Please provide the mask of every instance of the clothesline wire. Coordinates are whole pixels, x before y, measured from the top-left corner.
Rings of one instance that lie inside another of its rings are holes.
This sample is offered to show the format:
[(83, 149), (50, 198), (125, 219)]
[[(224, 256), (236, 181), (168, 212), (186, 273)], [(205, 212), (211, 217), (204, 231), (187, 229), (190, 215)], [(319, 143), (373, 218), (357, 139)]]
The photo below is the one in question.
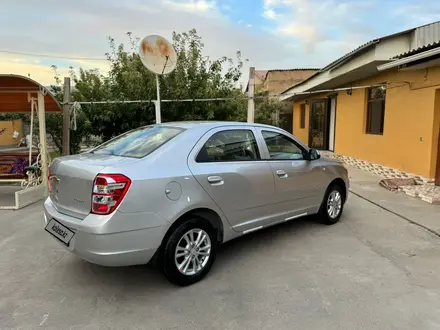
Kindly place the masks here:
[(106, 61), (109, 59), (103, 58), (83, 57), (73, 57), (58, 55), (43, 54), (33, 53), (21, 52), (5, 50), (0, 50), (0, 53), (10, 54), (17, 55), (28, 56), (41, 57), (59, 59), (83, 60), (98, 61)]
[[(220, 98), (197, 98), (175, 99), (162, 99), (160, 103), (183, 102), (199, 102), (222, 101), (244, 100), (257, 99), (261, 99), (281, 97), (288, 97), (304, 95), (309, 95), (330, 92), (347, 91), (357, 89), (387, 86), (387, 84), (374, 84), (376, 85), (358, 86), (331, 89), (319, 90), (307, 92), (287, 93), (282, 93), (265, 95), (249, 96), (230, 97)], [(149, 99), (147, 100), (119, 100), (97, 101), (82, 101), (68, 102), (67, 104), (74, 105), (72, 104), (82, 105), (105, 104), (122, 104), (145, 103), (154, 103), (157, 101)]]

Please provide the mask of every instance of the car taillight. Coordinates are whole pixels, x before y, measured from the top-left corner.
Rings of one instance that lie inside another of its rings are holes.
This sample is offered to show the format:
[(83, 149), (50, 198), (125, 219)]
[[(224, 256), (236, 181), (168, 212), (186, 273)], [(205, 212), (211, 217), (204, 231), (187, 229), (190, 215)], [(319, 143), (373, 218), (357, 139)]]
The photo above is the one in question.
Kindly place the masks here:
[(50, 169), (48, 166), (48, 174), (47, 172), (48, 177), (48, 181), (47, 181), (49, 193), (52, 193), (51, 178)]
[(102, 215), (106, 215), (112, 213), (119, 205), (125, 196), (131, 184), (131, 180), (125, 176), (120, 174), (98, 174), (94, 181), (92, 197), (92, 213)]

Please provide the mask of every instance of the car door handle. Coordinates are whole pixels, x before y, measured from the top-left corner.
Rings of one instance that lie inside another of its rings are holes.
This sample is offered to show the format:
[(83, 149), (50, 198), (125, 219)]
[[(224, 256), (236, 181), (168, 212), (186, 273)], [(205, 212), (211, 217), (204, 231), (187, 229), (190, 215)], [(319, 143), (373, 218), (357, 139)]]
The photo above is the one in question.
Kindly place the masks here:
[(279, 177), (282, 178), (287, 178), (288, 176), (288, 174), (283, 170), (277, 170), (276, 172)]
[(224, 181), (222, 177), (218, 176), (208, 176), (207, 181), (208, 179), (208, 182), (212, 185), (223, 185)]

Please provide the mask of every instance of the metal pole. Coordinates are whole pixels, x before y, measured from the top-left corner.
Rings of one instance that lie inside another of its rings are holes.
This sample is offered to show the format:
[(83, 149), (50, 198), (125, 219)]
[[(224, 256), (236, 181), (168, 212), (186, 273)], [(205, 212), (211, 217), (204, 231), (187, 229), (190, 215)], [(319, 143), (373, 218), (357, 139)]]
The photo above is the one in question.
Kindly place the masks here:
[(160, 85), (159, 76), (160, 75), (156, 74), (156, 79), (157, 95), (157, 99), (155, 103), (155, 111), (156, 123), (159, 124), (161, 123), (161, 109), (160, 90)]
[(63, 156), (69, 155), (70, 153), (70, 106), (69, 102), (71, 101), (71, 94), (70, 77), (64, 77), (63, 100), (63, 143), (62, 152)]
[(45, 189), (45, 197), (47, 194), (47, 179), (48, 164), (47, 149), (46, 132), (45, 109), (45, 100), (44, 95), (42, 91), (38, 92), (38, 112), (40, 140), (40, 144), (41, 150), (40, 150), (42, 178)]
[(33, 131), (34, 119), (35, 105), (36, 102), (32, 96), (31, 101), (31, 110), (30, 129), (30, 136), (29, 143), (30, 141), (29, 150), (29, 160), (28, 165), (30, 166), (34, 165), (32, 163), (32, 156), (33, 138)]
[(248, 123), (252, 123), (254, 122), (255, 110), (255, 103), (253, 98), (254, 96), (255, 75), (255, 69), (254, 67), (250, 67), (249, 74), (249, 78), (248, 97), (249, 97), (248, 102), (248, 106), (247, 121)]

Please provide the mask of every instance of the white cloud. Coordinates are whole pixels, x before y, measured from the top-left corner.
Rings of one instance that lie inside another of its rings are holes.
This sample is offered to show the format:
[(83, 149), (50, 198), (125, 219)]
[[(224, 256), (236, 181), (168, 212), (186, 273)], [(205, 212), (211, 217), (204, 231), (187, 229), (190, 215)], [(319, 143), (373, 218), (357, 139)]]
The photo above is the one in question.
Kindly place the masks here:
[[(16, 74), (26, 76), (30, 76), (31, 78), (36, 80), (44, 85), (49, 85), (55, 83), (54, 77), (55, 73), (50, 65), (41, 64), (41, 61), (37, 60), (33, 60), (26, 58), (15, 58), (12, 56), (6, 56), (2, 55), (0, 58), (0, 73), (5, 74)], [(92, 69), (97, 69), (104, 74), (108, 72), (109, 66), (106, 61), (97, 61), (73, 60), (70, 64), (73, 66), (75, 74), (79, 72), (79, 68)], [(65, 76), (69, 76), (69, 67), (65, 65), (57, 65), (57, 71), (61, 77)], [(53, 63), (56, 64), (57, 60), (53, 58)]]
[(211, 11), (216, 9), (216, 5), (215, 1), (199, 0), (186, 0), (182, 1), (170, 0), (164, 0), (164, 4), (174, 9), (180, 10), (193, 13), (203, 13)]
[(301, 40), (308, 51), (313, 51), (317, 42), (319, 42), (320, 38), (320, 33), (318, 29), (315, 25), (303, 23), (296, 24), (295, 22), (291, 24), (286, 24), (279, 27), (278, 32), (284, 35), (296, 37), (297, 39)]
[(264, 0), (264, 8), (268, 8), (272, 6), (274, 6), (282, 2), (282, 0)]
[[(159, 34), (171, 40), (173, 32), (186, 32), (195, 27), (205, 46), (204, 54), (214, 59), (224, 56), (235, 58), (236, 51), (240, 50), (244, 59), (249, 59), (248, 65), (265, 68), (287, 68), (291, 66), (292, 58), (292, 50), (288, 45), (280, 44), (278, 39), (269, 33), (260, 31), (253, 22), (243, 20), (240, 25), (224, 16), (218, 8), (213, 6), (213, 1), (148, 0), (148, 6), (145, 0), (81, 0), (60, 2), (56, 0), (40, 0), (41, 8), (52, 8), (50, 15), (44, 10), (38, 13), (33, 0), (20, 0), (8, 4), (4, 11), (0, 11), (0, 31), (1, 49), (30, 53), (55, 54), (59, 56), (105, 58), (105, 53), (110, 51), (107, 37), (114, 37), (116, 46), (122, 42), (129, 48), (126, 32), (131, 31), (134, 37), (143, 37), (150, 34)], [(53, 83), (53, 73), (49, 65), (56, 63), (61, 74), (67, 74), (68, 66), (91, 68), (98, 68), (103, 72), (108, 71), (108, 63), (98, 61), (79, 61), (44, 58), (40, 64), (32, 63), (33, 58), (22, 57), (27, 61), (21, 65), (12, 65), (12, 58), (0, 55), (0, 72), (30, 74), (45, 84)], [(8, 20), (6, 15), (19, 14), (28, 16), (28, 20)], [(248, 24), (252, 24), (253, 28), (246, 28)], [(15, 55), (14, 59), (22, 59)], [(220, 6), (219, 0), (215, 3)], [(244, 73), (249, 68), (244, 68)]]
[[(35, 0), (0, 1), (0, 49), (31, 53), (55, 54), (61, 56), (102, 58), (109, 51), (108, 36), (115, 38), (116, 45), (123, 42), (128, 49), (129, 44), (125, 33), (129, 31), (136, 37), (143, 37), (150, 34), (160, 34), (171, 40), (172, 32), (186, 32), (195, 27), (205, 46), (204, 54), (212, 58), (218, 58), (223, 55), (234, 58), (237, 49), (242, 51), (243, 57), (250, 60), (249, 64), (261, 69), (322, 66), (371, 39), (388, 33), (382, 21), (372, 22), (379, 18), (378, 11), (384, 12), (388, 2), (376, 0), (266, 0), (253, 0), (260, 5), (260, 21), (252, 21), (247, 17), (235, 17), (241, 6), (238, 0), (79, 0), (73, 1), (39, 0), (39, 6), (35, 7)], [(7, 56), (0, 53), (0, 72), (27, 74), (39, 79), (45, 84), (53, 83), (51, 64), (57, 64), (62, 75), (67, 74), (68, 66), (98, 68), (104, 72), (108, 70), (108, 62), (61, 60), (35, 57)], [(399, 19), (387, 24), (399, 31), (405, 23), (413, 25), (414, 18), (410, 19), (411, 14), (425, 20), (434, 16), (440, 17), (438, 0), (411, 1), (418, 6), (410, 8), (399, 5), (400, 11), (393, 15)], [(10, 17), (26, 17), (26, 20), (17, 20)], [(363, 15), (372, 8), (376, 8), (374, 12)], [(231, 11), (224, 6), (231, 7)]]
[(222, 4), (221, 7), (222, 10), (228, 12), (233, 12), (233, 9), (231, 5), (226, 4)]
[(417, 26), (426, 24), (440, 20), (440, 3), (436, 0), (425, 0), (424, 2), (409, 4), (403, 4), (394, 9), (392, 15), (398, 19), (400, 19), (405, 22), (405, 28), (412, 28)]
[[(55, 72), (48, 66), (44, 66), (39, 64), (34, 61), (28, 61), (22, 58), (15, 58), (12, 56), (1, 56), (0, 61), (0, 73), (5, 74), (16, 74), (24, 76), (29, 76), (33, 79), (45, 85), (54, 84), (55, 82), (54, 78)], [(68, 68), (60, 68), (58, 71), (61, 76), (69, 76)]]
[(272, 20), (276, 20), (277, 19), (277, 15), (274, 9), (270, 8), (269, 8), (265, 10), (264, 9), (263, 16), (265, 17)]
[(297, 42), (301, 44), (306, 53), (314, 53), (319, 45), (329, 39), (335, 39), (334, 34), (338, 34), (345, 38), (349, 35), (356, 36), (359, 40), (359, 45), (363, 42), (368, 33), (363, 34), (367, 31), (362, 31), (362, 24), (357, 18), (367, 10), (373, 7), (376, 0), (366, 1), (347, 0), (343, 1), (337, 0), (265, 0), (263, 7), (263, 16), (275, 24), (273, 31), (276, 35), (283, 36), (292, 42)]

